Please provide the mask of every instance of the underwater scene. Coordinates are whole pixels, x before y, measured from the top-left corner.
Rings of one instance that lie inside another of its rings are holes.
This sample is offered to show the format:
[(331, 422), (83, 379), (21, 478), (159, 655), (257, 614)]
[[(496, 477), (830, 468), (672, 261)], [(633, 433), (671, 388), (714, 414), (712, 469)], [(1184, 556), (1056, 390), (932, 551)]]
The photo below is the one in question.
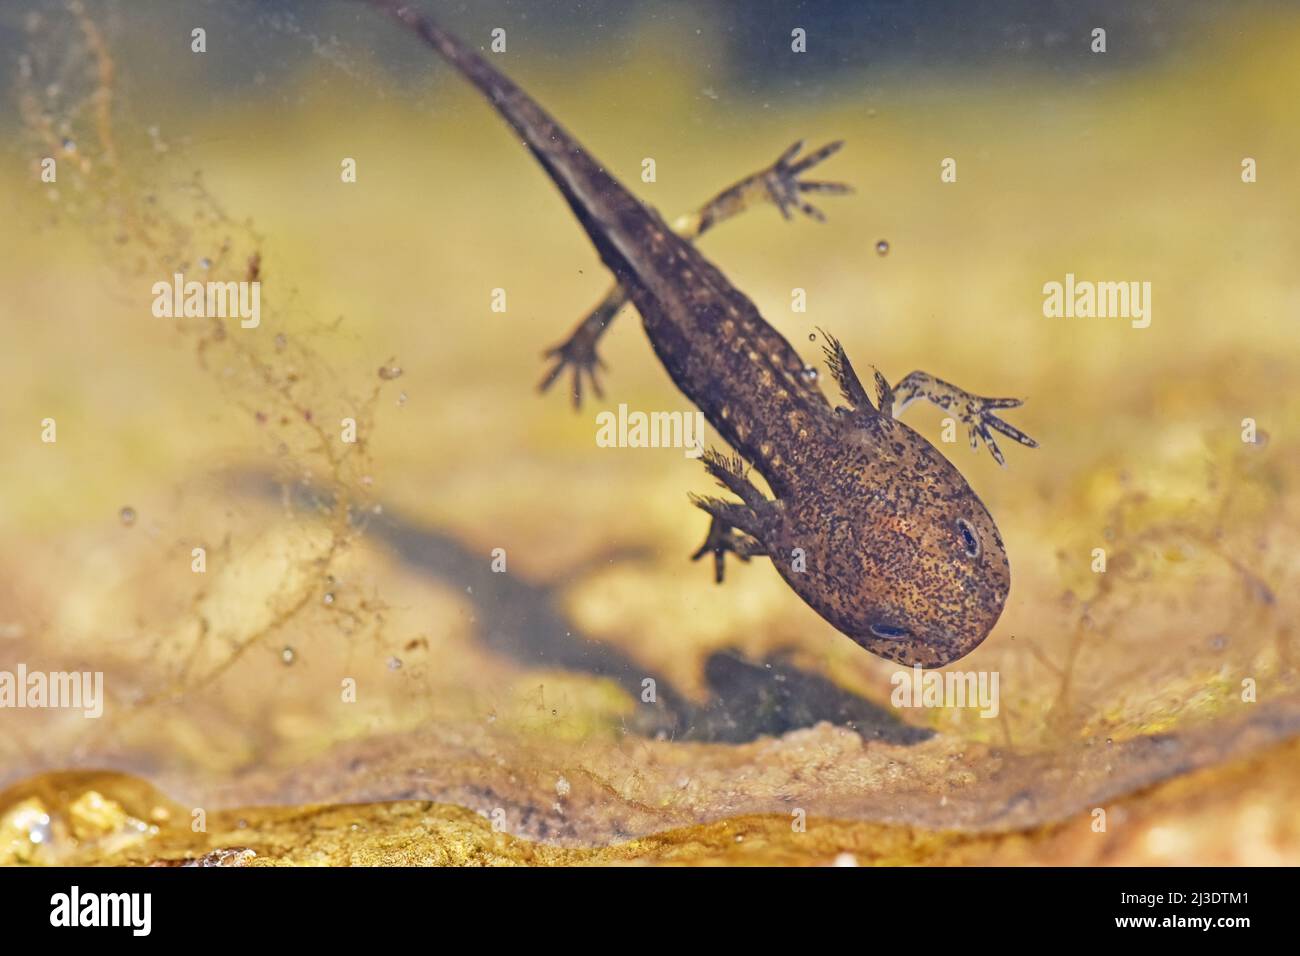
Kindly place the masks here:
[(0, 8), (0, 439), (0, 865), (1300, 865), (1300, 347), (1300, 5), (1278, 2), (808, 3), (660, 0), (7, 0)]

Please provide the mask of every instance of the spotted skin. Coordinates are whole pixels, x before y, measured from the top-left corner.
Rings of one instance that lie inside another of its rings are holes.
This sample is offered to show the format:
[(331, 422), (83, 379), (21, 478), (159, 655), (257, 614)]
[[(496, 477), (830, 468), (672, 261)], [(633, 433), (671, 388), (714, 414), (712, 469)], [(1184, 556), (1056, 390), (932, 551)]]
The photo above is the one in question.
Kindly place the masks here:
[[(800, 157), (804, 144), (801, 139), (788, 148), (769, 166), (727, 187), (698, 209), (675, 220), (671, 226), (678, 236), (690, 243), (721, 223), (762, 205), (774, 205), (785, 219), (791, 219), (795, 210), (816, 221), (825, 222), (825, 216), (803, 196), (807, 193), (847, 194), (853, 191), (847, 184), (806, 179), (804, 173), (837, 152), (843, 145), (842, 141), (831, 142)], [(598, 344), (618, 314), (630, 300), (630, 293), (616, 280), (603, 298), (578, 324), (565, 341), (544, 352), (551, 365), (539, 384), (539, 391), (546, 391), (567, 371), (571, 377), (570, 394), (575, 410), (581, 407), (585, 381), (598, 398), (604, 398), (598, 374), (605, 367), (598, 354)]]
[[(873, 404), (839, 343), (828, 337), (828, 363), (847, 404), (833, 407), (797, 351), (694, 246), (624, 188), (535, 102), (462, 42), (399, 0), (368, 0), (416, 32), (478, 88), (521, 138), (555, 183), (617, 281), (632, 299), (654, 351), (680, 390), (696, 405), (737, 456), (708, 455), (704, 465), (738, 501), (697, 497), (694, 502), (712, 516), (711, 532), (696, 557), (712, 553), (720, 581), (724, 555), (767, 555), (788, 585), (817, 613), (868, 651), (901, 664), (929, 667), (950, 663), (970, 652), (989, 634), (1001, 613), (1010, 587), (1010, 569), (1001, 537), (990, 514), (953, 465), (926, 440), (894, 417), (893, 389), (876, 373), (877, 401)], [(922, 373), (914, 373), (899, 408), (912, 399), (947, 400), (969, 418), (973, 432), (989, 430), (992, 404)], [(771, 498), (749, 480), (747, 463), (765, 479)]]

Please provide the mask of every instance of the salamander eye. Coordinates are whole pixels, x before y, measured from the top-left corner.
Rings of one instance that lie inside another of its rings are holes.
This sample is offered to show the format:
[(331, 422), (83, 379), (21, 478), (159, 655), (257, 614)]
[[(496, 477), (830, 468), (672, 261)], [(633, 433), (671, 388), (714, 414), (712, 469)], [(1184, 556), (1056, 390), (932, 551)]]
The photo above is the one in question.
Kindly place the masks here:
[(967, 555), (972, 558), (978, 558), (981, 552), (980, 543), (973, 527), (966, 519), (958, 517), (956, 523)]
[(870, 630), (872, 634), (880, 638), (893, 640), (903, 638), (909, 635), (909, 631), (905, 628), (883, 623), (870, 624)]

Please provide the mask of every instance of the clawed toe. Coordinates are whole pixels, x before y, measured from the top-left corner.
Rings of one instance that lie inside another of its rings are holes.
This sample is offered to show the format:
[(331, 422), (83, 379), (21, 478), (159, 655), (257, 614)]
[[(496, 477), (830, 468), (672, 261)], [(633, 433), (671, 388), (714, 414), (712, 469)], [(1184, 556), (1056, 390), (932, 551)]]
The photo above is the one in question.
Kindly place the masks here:
[(969, 427), (969, 437), (972, 449), (977, 450), (981, 439), (988, 448), (995, 461), (1002, 466), (1006, 466), (1005, 458), (992, 433), (996, 431), (1027, 447), (1037, 448), (1038, 442), (993, 414), (991, 409), (1020, 407), (1024, 400), (1009, 398), (990, 399), (973, 397), (964, 417)]
[(703, 544), (691, 556), (691, 561), (696, 561), (708, 554), (712, 553), (714, 557), (715, 582), (720, 583), (724, 582), (725, 568), (725, 555), (729, 552), (735, 555), (740, 560), (747, 563), (752, 555), (761, 551), (756, 541), (740, 532), (724, 521), (715, 516), (711, 522), (709, 531)]
[(571, 371), (571, 394), (575, 411), (581, 408), (584, 378), (589, 381), (591, 389), (598, 399), (603, 399), (604, 392), (597, 375), (598, 371), (604, 371), (606, 367), (593, 348), (575, 338), (547, 350), (544, 354), (545, 358), (552, 359), (554, 363), (539, 383), (538, 391), (545, 392), (567, 369)]
[(977, 451), (982, 440), (997, 464), (1005, 466), (1005, 458), (992, 433), (997, 432), (1029, 448), (1038, 447), (1038, 443), (1023, 432), (996, 416), (994, 410), (1016, 408), (1023, 404), (1023, 400), (1016, 398), (991, 398), (975, 395), (920, 370), (908, 374), (893, 388), (898, 400), (894, 404), (895, 416), (917, 399), (925, 399), (967, 424), (971, 448)]
[(821, 210), (805, 200), (800, 194), (818, 192), (834, 195), (851, 194), (852, 188), (845, 183), (818, 181), (802, 181), (799, 175), (829, 157), (842, 147), (843, 141), (835, 141), (795, 161), (796, 157), (803, 147), (804, 141), (800, 140), (787, 149), (770, 168), (767, 177), (767, 187), (770, 198), (786, 220), (792, 218), (792, 211), (797, 210), (816, 221), (823, 222), (827, 219)]

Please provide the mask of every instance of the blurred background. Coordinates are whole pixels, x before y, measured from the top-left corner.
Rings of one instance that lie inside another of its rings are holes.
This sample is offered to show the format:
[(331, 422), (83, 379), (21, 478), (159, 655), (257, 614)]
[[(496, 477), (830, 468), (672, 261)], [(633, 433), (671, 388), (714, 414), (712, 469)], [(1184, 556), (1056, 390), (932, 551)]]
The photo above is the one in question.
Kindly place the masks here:
[[(1004, 447), (1009, 467), (941, 438), (941, 413), (917, 406), (904, 417), (957, 464), (1000, 524), (1014, 575), (1000, 625), (957, 669), (999, 673), (1000, 710), (892, 708), (894, 665), (871, 656), (816, 617), (762, 560), (732, 568), (723, 587), (690, 556), (708, 527), (685, 494), (711, 491), (701, 467), (675, 450), (597, 448), (595, 414), (606, 409), (687, 410), (628, 309), (603, 342), (605, 394), (574, 410), (564, 380), (541, 396), (542, 358), (603, 295), (610, 279), (554, 188), (485, 103), (407, 31), (361, 2), (17, 0), (1, 10), (0, 375), (0, 670), (103, 670), (107, 703), (99, 721), (61, 710), (0, 710), (0, 862), (126, 861), (249, 848), (267, 862), (827, 862), (846, 852), (859, 862), (1300, 863), (1300, 689), (1296, 682), (1297, 397), (1300, 9), (1269, 3), (421, 3), (478, 47), (504, 28), (507, 50), (493, 58), (643, 199), (671, 219), (774, 160), (792, 141), (847, 143), (810, 177), (851, 183), (852, 196), (813, 196), (827, 223), (756, 208), (701, 239), (701, 248), (813, 364), (819, 326), (893, 381), (920, 368), (977, 393), (1026, 398), (1007, 418), (1042, 444)], [(151, 285), (179, 271), (191, 279), (262, 280), (262, 323), (153, 317)], [(1151, 282), (1151, 323), (1044, 317), (1043, 284), (1078, 279)], [(357, 443), (338, 441), (343, 418), (357, 421)], [(189, 827), (194, 808), (212, 814), (206, 833)]]

